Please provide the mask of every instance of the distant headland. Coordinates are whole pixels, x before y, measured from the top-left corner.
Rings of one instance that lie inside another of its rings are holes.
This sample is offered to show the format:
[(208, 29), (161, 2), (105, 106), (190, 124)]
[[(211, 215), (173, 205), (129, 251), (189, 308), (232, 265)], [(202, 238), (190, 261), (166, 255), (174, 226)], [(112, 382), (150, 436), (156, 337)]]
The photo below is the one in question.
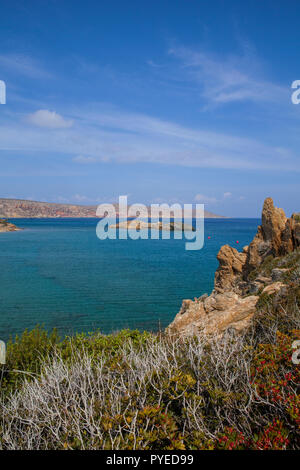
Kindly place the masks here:
[[(0, 217), (7, 218), (96, 218), (96, 213), (97, 205), (82, 205), (70, 204), (54, 203), (42, 202), (18, 199), (14, 199), (0, 198)], [(224, 217), (210, 212), (204, 211), (205, 218), (224, 218)], [(116, 210), (116, 214), (118, 217), (118, 204), (114, 204)]]

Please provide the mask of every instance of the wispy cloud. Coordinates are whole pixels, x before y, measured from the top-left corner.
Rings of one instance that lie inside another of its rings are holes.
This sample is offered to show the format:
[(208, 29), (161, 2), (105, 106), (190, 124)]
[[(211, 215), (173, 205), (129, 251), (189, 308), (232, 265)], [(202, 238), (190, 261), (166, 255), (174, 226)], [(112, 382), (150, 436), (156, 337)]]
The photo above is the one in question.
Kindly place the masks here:
[(59, 114), (54, 111), (50, 111), (45, 109), (46, 110), (39, 110), (33, 113), (28, 115), (26, 119), (28, 123), (32, 124), (36, 126), (41, 127), (52, 129), (57, 129), (68, 128), (72, 126), (73, 122), (72, 120), (66, 120)]
[(256, 102), (279, 102), (285, 100), (288, 104), (288, 98), (289, 90), (277, 84), (263, 78), (262, 69), (260, 62), (252, 53), (246, 52), (242, 55), (234, 55), (218, 57), (203, 51), (195, 50), (183, 47), (174, 47), (169, 50), (169, 54), (180, 61), (182, 66), (181, 71), (185, 73), (188, 79), (197, 83), (199, 87), (199, 94), (207, 100), (212, 105), (218, 105), (235, 102), (249, 101)]
[[(3, 114), (0, 130), (0, 150), (61, 154), (65, 154), (73, 166), (81, 164), (96, 165), (101, 162), (133, 163), (137, 162), (190, 167), (223, 169), (300, 171), (300, 163), (297, 152), (286, 146), (271, 145), (272, 139), (266, 143), (262, 140), (208, 129), (198, 124), (193, 126), (181, 125), (174, 121), (143, 114), (134, 113), (108, 105), (89, 103), (76, 107), (65, 106), (54, 110), (47, 104), (28, 103), (32, 112), (21, 115), (12, 113), (5, 119)], [(201, 51), (196, 51), (186, 48), (178, 47), (170, 49), (169, 54), (176, 59), (177, 68), (181, 71), (184, 80), (189, 80), (196, 84), (198, 92), (205, 99), (208, 106), (251, 100), (257, 102), (281, 101), (286, 89), (261, 78), (260, 64), (254, 56), (248, 53), (240, 57), (234, 56), (220, 59)], [(0, 55), (0, 64), (4, 63), (6, 67), (17, 67), (22, 73), (36, 77), (40, 73), (44, 73), (35, 61), (24, 57)], [(80, 67), (86, 67), (94, 73), (94, 68), (80, 63)], [(150, 61), (151, 68), (156, 68), (156, 63)], [(230, 198), (229, 193), (225, 193), (223, 199)], [(165, 74), (168, 67), (163, 67)], [(287, 103), (291, 103), (288, 96)]]
[(172, 122), (141, 114), (128, 113), (114, 108), (96, 105), (78, 110), (70, 109), (65, 113), (71, 118), (66, 120), (58, 113), (43, 112), (41, 117), (41, 110), (32, 114), (34, 123), (40, 127), (23, 125), (21, 120), (2, 125), (0, 129), (0, 150), (11, 150), (47, 152), (56, 152), (69, 155), (77, 163), (117, 162), (126, 163), (142, 162), (205, 168), (289, 170), (300, 171), (300, 161), (294, 153), (287, 148), (278, 148), (263, 143), (257, 140), (234, 136), (229, 134), (185, 127)]

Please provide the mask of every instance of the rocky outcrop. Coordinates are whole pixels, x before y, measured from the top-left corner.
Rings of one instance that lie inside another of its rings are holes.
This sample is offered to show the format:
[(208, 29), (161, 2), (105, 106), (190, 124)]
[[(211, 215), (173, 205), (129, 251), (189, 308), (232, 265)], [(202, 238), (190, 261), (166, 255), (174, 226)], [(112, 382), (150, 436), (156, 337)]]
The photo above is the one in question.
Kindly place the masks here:
[(275, 207), (271, 198), (267, 198), (264, 202), (262, 213), (262, 223), (259, 227), (253, 241), (240, 252), (228, 245), (222, 246), (217, 256), (219, 266), (215, 274), (214, 289), (210, 296), (206, 295), (194, 300), (184, 300), (181, 309), (167, 329), (167, 333), (185, 335), (196, 334), (201, 331), (207, 334), (222, 334), (227, 328), (233, 328), (237, 331), (241, 331), (248, 326), (255, 312), (260, 293), (271, 295), (278, 292), (286, 286), (282, 280), (289, 269), (273, 269), (270, 277), (261, 274), (258, 269), (267, 257), (276, 257), (288, 254), (300, 246), (300, 214), (294, 214), (291, 218), (287, 219), (283, 210)]
[(250, 296), (243, 298), (231, 291), (220, 294), (214, 293), (204, 300), (184, 301), (181, 310), (176, 316), (174, 320), (169, 326), (167, 330), (170, 334), (194, 335), (202, 332), (208, 335), (215, 333), (222, 333), (231, 326), (237, 331), (244, 329), (255, 312), (255, 308), (258, 298), (257, 296)]
[(216, 272), (215, 279), (215, 290), (222, 292), (231, 289), (240, 294), (244, 294), (248, 292), (249, 285), (248, 280), (250, 273), (261, 265), (264, 260), (269, 256), (284, 256), (300, 246), (300, 214), (294, 214), (291, 218), (287, 219), (283, 210), (275, 207), (271, 198), (267, 198), (264, 202), (262, 213), (262, 225), (258, 227), (257, 232), (253, 240), (248, 246), (244, 248), (242, 254), (233, 248), (226, 245), (221, 248), (217, 256), (220, 265)]
[(238, 252), (235, 248), (233, 248), (228, 245), (221, 246), (221, 248), (217, 256), (219, 263), (219, 267), (215, 274), (215, 290), (219, 292), (223, 292), (227, 290), (232, 289), (235, 287), (237, 277), (241, 277), (243, 273), (243, 269), (247, 258), (247, 253), (248, 247), (244, 248), (242, 253)]
[(277, 282), (273, 282), (275, 283), (270, 284), (263, 289), (262, 293), (265, 294), (271, 295), (278, 292), (283, 288), (285, 287), (285, 284), (279, 281)]
[(291, 227), (293, 242), (295, 248), (296, 248), (300, 247), (300, 213), (296, 213), (298, 214), (293, 214), (291, 218)]
[(11, 223), (10, 223), (6, 220), (0, 220), (0, 233), (5, 232), (9, 232), (22, 230), (19, 228), (15, 225)]
[(248, 248), (246, 264), (243, 270), (243, 276), (246, 280), (251, 271), (257, 268), (267, 256), (282, 256), (292, 251), (300, 245), (300, 218), (295, 214), (289, 219), (287, 219), (283, 210), (275, 207), (271, 198), (267, 198), (264, 203), (262, 213), (262, 225), (258, 227), (257, 233)]

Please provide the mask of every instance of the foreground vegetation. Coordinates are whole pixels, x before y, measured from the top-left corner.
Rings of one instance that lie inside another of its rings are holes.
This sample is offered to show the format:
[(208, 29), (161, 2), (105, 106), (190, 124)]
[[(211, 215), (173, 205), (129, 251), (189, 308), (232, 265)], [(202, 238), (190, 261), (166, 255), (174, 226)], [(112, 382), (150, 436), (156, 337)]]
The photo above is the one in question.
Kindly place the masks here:
[[(200, 338), (177, 341), (158, 335), (126, 330), (110, 337), (99, 334), (77, 336), (59, 341), (56, 334), (49, 335), (39, 328), (25, 333), (9, 346), (8, 372), (3, 373), (2, 387), (0, 443), (3, 449), (294, 449), (299, 447), (299, 367), (291, 362), (292, 342), (300, 337), (300, 330), (293, 329), (288, 333), (276, 331), (259, 321), (252, 331), (243, 336), (225, 335), (222, 340), (214, 339), (209, 345)], [(25, 370), (30, 374), (20, 374), (14, 370)]]
[(8, 344), (8, 362), (1, 377), (0, 426), (0, 448), (5, 449), (260, 449), (300, 449), (300, 403), (299, 390), (300, 366), (292, 362), (293, 342), (300, 339), (300, 277), (299, 250), (283, 258), (266, 261), (262, 268), (267, 274), (274, 266), (287, 268), (284, 280), (287, 287), (272, 295), (260, 294), (258, 310), (250, 329), (240, 335), (229, 329), (223, 337), (207, 338), (200, 335), (193, 338), (177, 339), (161, 334), (125, 330), (113, 335), (106, 336), (98, 332), (60, 339), (55, 331), (49, 334), (39, 327), (30, 332), (26, 331)]

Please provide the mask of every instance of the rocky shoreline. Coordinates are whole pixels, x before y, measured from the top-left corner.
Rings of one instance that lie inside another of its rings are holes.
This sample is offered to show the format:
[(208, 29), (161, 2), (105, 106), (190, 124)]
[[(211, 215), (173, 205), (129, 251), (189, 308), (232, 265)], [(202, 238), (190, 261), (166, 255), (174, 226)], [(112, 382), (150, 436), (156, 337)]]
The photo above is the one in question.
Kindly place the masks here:
[(6, 220), (0, 220), (0, 233), (7, 232), (11, 232), (18, 231), (22, 230), (15, 225), (11, 223), (10, 223)]
[(187, 299), (183, 301), (181, 309), (167, 329), (167, 333), (186, 336), (198, 334), (200, 331), (206, 334), (221, 334), (226, 330), (230, 328), (236, 331), (241, 331), (248, 327), (252, 318), (256, 311), (256, 307), (261, 295), (271, 295), (284, 292), (286, 286), (284, 282), (288, 269), (276, 267), (266, 276), (263, 268), (266, 264), (286, 256), (295, 251), (300, 251), (300, 214), (293, 214), (290, 218), (286, 217), (283, 210), (275, 207), (271, 198), (267, 198), (264, 202), (262, 214), (262, 224), (258, 229), (253, 241), (240, 252), (228, 245), (222, 246), (217, 256), (219, 266), (215, 274), (214, 289), (210, 295), (205, 294), (194, 300)]

